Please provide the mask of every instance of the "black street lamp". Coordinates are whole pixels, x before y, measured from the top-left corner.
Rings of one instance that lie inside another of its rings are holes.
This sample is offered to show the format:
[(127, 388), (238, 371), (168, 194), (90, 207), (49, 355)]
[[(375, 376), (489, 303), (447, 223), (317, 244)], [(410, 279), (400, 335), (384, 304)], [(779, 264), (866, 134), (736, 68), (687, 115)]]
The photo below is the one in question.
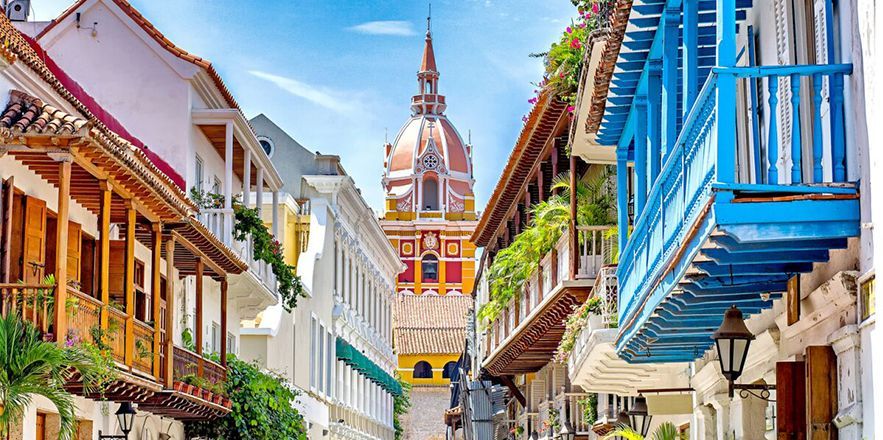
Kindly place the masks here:
[[(724, 319), (718, 330), (713, 333), (712, 338), (715, 342), (717, 350), (722, 374), (729, 382), (729, 397), (734, 398), (734, 390), (739, 389), (741, 397), (746, 397), (749, 393), (765, 400), (769, 398), (769, 390), (776, 389), (774, 385), (759, 384), (739, 385), (734, 383), (742, 374), (747, 357), (749, 346), (754, 336), (745, 325), (742, 312), (734, 305), (725, 312)], [(761, 390), (761, 395), (754, 394), (750, 390)]]
[(124, 435), (103, 435), (99, 429), (99, 440), (121, 439), (128, 440), (128, 436), (134, 425), (134, 419), (137, 412), (134, 408), (131, 402), (122, 402), (119, 407), (119, 408), (115, 414), (117, 418), (120, 428)]
[(640, 394), (634, 401), (632, 408), (626, 413), (629, 417), (631, 426), (635, 431), (646, 437), (649, 431), (652, 417), (649, 412), (645, 397)]

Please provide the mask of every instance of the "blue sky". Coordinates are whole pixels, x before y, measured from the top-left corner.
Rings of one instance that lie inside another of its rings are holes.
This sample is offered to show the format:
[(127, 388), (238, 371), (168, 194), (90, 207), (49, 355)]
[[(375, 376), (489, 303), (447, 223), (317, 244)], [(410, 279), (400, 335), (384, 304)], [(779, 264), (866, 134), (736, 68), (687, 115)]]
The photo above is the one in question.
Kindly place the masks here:
[[(392, 139), (408, 117), (410, 98), (416, 91), (416, 76), (422, 53), (428, 1), (216, 0), (187, 0), (165, 1), (129, 0), (178, 46), (212, 61), (248, 116), (264, 113), (310, 150), (341, 155), (344, 166), (373, 208), (382, 209), (383, 194), (380, 183), (385, 132)], [(531, 53), (545, 51), (576, 13), (569, 0), (434, 0), (433, 5), (433, 38), (440, 76), (439, 91), (447, 96), (448, 115), (465, 138), (471, 129), (473, 143), (477, 201), (483, 207), (520, 132), (522, 115), (529, 111), (528, 99), (542, 74), (541, 60), (527, 56)], [(37, 0), (32, 2), (36, 20), (55, 18), (72, 0)]]

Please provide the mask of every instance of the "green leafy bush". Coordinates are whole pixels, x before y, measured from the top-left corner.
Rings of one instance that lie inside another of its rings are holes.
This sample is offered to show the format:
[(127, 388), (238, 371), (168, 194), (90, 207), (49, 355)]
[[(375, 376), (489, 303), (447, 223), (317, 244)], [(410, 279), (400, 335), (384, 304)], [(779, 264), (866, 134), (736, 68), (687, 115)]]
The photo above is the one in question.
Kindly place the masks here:
[(307, 440), (307, 435), (303, 417), (293, 406), (299, 393), (291, 388), (286, 379), (275, 373), (262, 371), (256, 364), (243, 361), (231, 356), (228, 360), (228, 369), (227, 380), (224, 384), (223, 391), (232, 402), (232, 412), (217, 420), (185, 423), (185, 428), (188, 438), (198, 436), (220, 440), (287, 439)]
[[(274, 238), (260, 216), (257, 208), (250, 208), (243, 204), (239, 198), (234, 197), (232, 204), (234, 215), (233, 238), (242, 242), (251, 236), (254, 258), (270, 265), (278, 283), (278, 291), (283, 306), (288, 312), (296, 307), (298, 298), (304, 296), (303, 286), (300, 279), (295, 273), (295, 268), (284, 261), (284, 255), (281, 243)], [(190, 197), (200, 209), (221, 209), (225, 204), (224, 195), (203, 191), (194, 187), (190, 189)]]

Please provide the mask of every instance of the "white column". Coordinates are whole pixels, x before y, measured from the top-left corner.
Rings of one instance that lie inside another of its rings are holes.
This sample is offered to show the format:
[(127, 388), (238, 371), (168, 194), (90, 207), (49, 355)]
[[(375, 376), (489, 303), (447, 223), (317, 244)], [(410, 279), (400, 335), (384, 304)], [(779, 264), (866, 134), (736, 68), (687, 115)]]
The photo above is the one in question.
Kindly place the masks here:
[(280, 231), (279, 218), (279, 191), (275, 189), (272, 193), (272, 233), (275, 238), (281, 242), (282, 240), (279, 235)]
[(730, 408), (731, 400), (727, 393), (715, 394), (710, 400), (710, 403), (713, 407), (715, 411), (715, 417), (716, 425), (715, 430), (717, 439), (722, 440), (727, 439), (732, 437), (732, 430), (730, 424)]
[[(842, 421), (839, 431), (839, 438), (846, 439), (856, 439), (863, 438), (863, 408), (861, 356), (861, 344), (859, 331), (856, 325), (847, 325), (839, 329), (829, 337), (829, 341), (837, 356), (837, 378), (838, 406), (837, 420)], [(872, 372), (864, 372), (864, 374), (872, 374)], [(875, 423), (883, 423), (876, 420)]]
[(766, 402), (758, 398), (750, 395), (746, 398), (737, 397), (732, 400), (731, 407), (731, 419), (732, 430), (735, 434), (735, 440), (746, 440), (763, 439), (766, 431)]
[(264, 171), (262, 167), (258, 167), (256, 177), (256, 207), (258, 211), (259, 215), (264, 211), (262, 207), (263, 203)]
[(233, 225), (232, 202), (233, 172), (233, 125), (232, 121), (228, 121), (225, 125), (225, 168), (224, 195), (225, 199), (224, 206), (225, 210), (224, 217), (224, 237), (221, 238), (228, 246), (232, 244), (232, 233)]
[(715, 416), (713, 408), (708, 405), (703, 404), (694, 408), (693, 419), (693, 426), (692, 428), (694, 440), (716, 440), (715, 432), (716, 428)]
[(243, 202), (245, 206), (250, 206), (251, 200), (250, 196), (251, 188), (251, 150), (245, 149), (244, 155), (243, 178), (242, 186), (243, 188)]

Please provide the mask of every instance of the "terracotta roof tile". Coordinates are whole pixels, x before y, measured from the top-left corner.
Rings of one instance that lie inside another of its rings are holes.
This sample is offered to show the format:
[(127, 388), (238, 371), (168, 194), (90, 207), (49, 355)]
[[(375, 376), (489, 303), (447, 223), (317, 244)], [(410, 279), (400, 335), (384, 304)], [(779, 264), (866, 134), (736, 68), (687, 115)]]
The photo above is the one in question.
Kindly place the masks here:
[(8, 130), (12, 133), (19, 134), (31, 133), (36, 134), (67, 135), (82, 135), (81, 129), (89, 124), (86, 120), (69, 114), (45, 103), (39, 99), (17, 90), (11, 90), (9, 100), (6, 107), (0, 116), (0, 129)]
[[(633, 0), (617, 0), (610, 28), (597, 36), (592, 43), (605, 44), (594, 78), (587, 78), (585, 74), (581, 81), (580, 90), (584, 85), (586, 81), (593, 81), (594, 86), (591, 101), (587, 104), (591, 106), (585, 124), (585, 133), (594, 133), (598, 131), (605, 110), (610, 82), (615, 68), (617, 59), (622, 45), (632, 6)], [(587, 55), (591, 55), (591, 50), (587, 50)]]
[(393, 334), (396, 351), (400, 354), (457, 354), (463, 351), (466, 334), (467, 313), (473, 306), (473, 297), (465, 295), (449, 295), (445, 296), (404, 294), (398, 296), (394, 303), (393, 311), (394, 327)]
[(533, 107), (504, 168), (485, 209), (471, 238), (472, 242), (481, 247), (486, 247), (489, 243), (519, 196), (522, 187), (543, 148), (555, 129), (559, 120), (566, 115), (567, 105), (552, 94), (549, 90), (544, 90), (540, 95), (538, 101)]

